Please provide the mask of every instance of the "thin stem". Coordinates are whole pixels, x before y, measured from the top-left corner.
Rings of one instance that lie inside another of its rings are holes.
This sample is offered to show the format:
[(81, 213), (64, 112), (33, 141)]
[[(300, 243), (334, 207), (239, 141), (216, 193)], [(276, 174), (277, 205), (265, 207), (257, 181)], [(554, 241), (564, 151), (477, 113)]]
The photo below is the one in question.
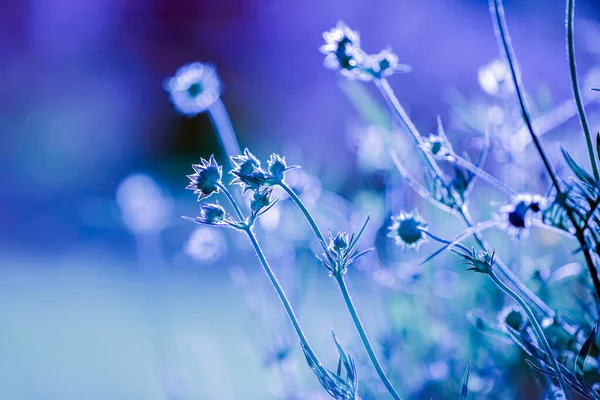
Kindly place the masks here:
[[(504, 50), (505, 55), (510, 68), (512, 78), (521, 110), (522, 116), (529, 131), (532, 139), (550, 177), (558, 195), (563, 193), (555, 173), (543, 148), (533, 128), (529, 111), (526, 105), (521, 82), (519, 81), (517, 67), (515, 62), (516, 58), (513, 51), (504, 15), (504, 10), (501, 0), (490, 0), (490, 5), (493, 15), (499, 41)], [(571, 211), (572, 210), (566, 209), (567, 215), (577, 231), (575, 235), (582, 247), (588, 268), (591, 275), (597, 298), (600, 298), (600, 280), (598, 276), (598, 272), (585, 241), (585, 236), (578, 227), (577, 222)]]
[[(396, 400), (402, 400), (395, 390), (384, 372), (375, 354), (353, 304), (342, 276), (335, 275), (336, 279), (345, 301), (346, 305), (371, 361), (379, 376), (391, 396)], [(327, 257), (330, 257), (327, 248), (327, 243), (322, 233), (313, 217), (301, 200), (292, 189), (283, 182), (279, 182), (279, 186), (286, 192), (301, 211), (306, 219), (309, 223), (314, 233), (318, 239)], [(329, 260), (333, 263), (335, 260)]]
[(344, 300), (349, 311), (362, 342), (375, 369), (376, 369), (377, 373), (392, 397), (396, 400), (401, 400), (401, 398), (396, 391), (383, 370), (371, 344), (352, 301), (345, 282), (343, 275), (337, 275), (335, 276), (343, 296)]
[(596, 156), (593, 144), (588, 121), (582, 99), (578, 80), (578, 76), (576, 68), (576, 63), (574, 45), (574, 26), (575, 0), (567, 0), (566, 15), (567, 27), (566, 25), (567, 37), (567, 52), (569, 64), (572, 87), (574, 96), (585, 137), (591, 164), (595, 180), (599, 180), (599, 174), (596, 160)]
[(245, 230), (262, 265), (264, 270), (275, 289), (280, 300), (283, 304), (286, 311), (299, 338), (304, 349), (313, 360), (320, 366), (322, 365), (309, 344), (305, 335), (301, 328), (296, 316), (295, 315), (292, 307), (284, 291), (272, 270), (254, 234), (249, 227)]
[(491, 278), (498, 287), (517, 302), (521, 308), (525, 311), (538, 341), (541, 343), (554, 370), (558, 379), (559, 384), (567, 400), (571, 399), (566, 383), (560, 369), (559, 363), (556, 359), (541, 327), (532, 311), (524, 300), (510, 288), (501, 281), (492, 269), (489, 274)]
[(490, 6), (494, 19), (494, 24), (496, 28), (498, 40), (500, 45), (503, 49), (511, 74), (521, 111), (522, 117), (529, 131), (530, 135), (548, 173), (554, 186), (558, 193), (562, 193), (558, 180), (542, 145), (534, 131), (530, 114), (525, 101), (522, 85), (519, 79), (519, 74), (515, 60), (516, 60), (512, 46), (510, 37), (504, 15), (504, 9), (501, 0), (490, 0)]
[(245, 219), (237, 203), (232, 195), (226, 187), (221, 183), (217, 183), (217, 187), (222, 191), (234, 209), (236, 214), (242, 223)]
[[(375, 84), (390, 107), (394, 112), (399, 121), (405, 126), (415, 141), (420, 150), (422, 149), (424, 142), (418, 130), (400, 103), (386, 79), (379, 79), (374, 81)], [(447, 182), (445, 182), (443, 173), (431, 155), (427, 152), (421, 150), (420, 152), (429, 166), (430, 166), (437, 176), (441, 179), (445, 186), (447, 186)]]
[(241, 150), (233, 127), (227, 111), (222, 101), (219, 99), (209, 107), (208, 112), (210, 118), (216, 131), (218, 137), (222, 146), (226, 153), (228, 162), (231, 168), (235, 167), (229, 157), (241, 154)]
[(453, 162), (462, 167), (468, 170), (483, 180), (484, 180), (497, 188), (502, 190), (511, 195), (516, 195), (519, 193), (503, 183), (491, 175), (462, 157), (461, 157), (456, 154), (452, 154), (451, 157), (450, 162)]
[(325, 238), (311, 214), (297, 195), (286, 183), (280, 181), (279, 186), (286, 192), (301, 211), (312, 228), (314, 233), (318, 238), (323, 250), (327, 250), (326, 246), (326, 242)]

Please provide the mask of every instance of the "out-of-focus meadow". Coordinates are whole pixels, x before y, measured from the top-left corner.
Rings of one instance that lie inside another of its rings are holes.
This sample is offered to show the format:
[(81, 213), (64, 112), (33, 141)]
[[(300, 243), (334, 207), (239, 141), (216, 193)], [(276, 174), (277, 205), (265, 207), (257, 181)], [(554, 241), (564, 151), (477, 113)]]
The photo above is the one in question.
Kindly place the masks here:
[[(446, 238), (461, 232), (456, 220), (419, 199), (396, 172), (387, 150), (393, 147), (400, 153), (413, 143), (397, 135), (385, 103), (370, 86), (348, 81), (323, 67), (322, 34), (341, 18), (361, 33), (362, 46), (375, 50), (389, 45), (412, 72), (391, 76), (390, 83), (422, 133), (434, 132), (439, 114), (454, 145), (468, 152), (481, 148), (481, 128), (488, 123), (497, 127), (486, 170), (516, 188), (544, 194), (548, 189), (539, 160), (527, 151), (531, 144), (509, 138), (522, 127), (514, 99), (502, 95), (492, 62), (500, 57), (486, 0), (344, 1), (32, 0), (0, 3), (0, 167), (3, 176), (0, 197), (0, 399), (114, 400), (155, 399), (326, 399), (325, 394), (310, 371), (288, 321), (246, 238), (234, 231), (194, 225), (180, 217), (199, 213), (194, 195), (185, 189), (192, 164), (214, 153), (221, 164), (226, 161), (207, 114), (189, 118), (176, 115), (162, 84), (181, 65), (195, 60), (215, 64), (223, 85), (223, 98), (241, 142), (262, 158), (276, 151), (302, 167), (288, 176), (324, 228), (355, 231), (368, 213), (372, 219), (362, 241), (377, 248), (350, 268), (348, 278), (357, 308), (392, 378), (406, 398), (455, 398), (466, 363), (472, 358), (471, 398), (537, 398), (536, 378), (517, 346), (492, 340), (474, 329), (467, 315), (478, 312), (492, 320), (507, 301), (485, 278), (464, 271), (455, 258), (443, 254), (423, 267), (417, 265), (440, 246), (430, 241), (417, 250), (402, 251), (386, 235), (392, 214), (415, 208)], [(305, 221), (286, 199), (260, 221), (259, 234), (266, 253), (295, 306), (308, 336), (326, 363), (335, 366), (338, 358), (330, 338), (331, 327), (356, 359), (365, 399), (384, 398), (335, 284), (313, 253), (319, 252)], [(551, 114), (556, 127), (543, 136), (550, 156), (559, 164), (559, 141), (580, 160), (587, 155), (572, 103), (564, 40), (564, 5), (561, 0), (512, 1), (505, 4), (514, 44), (536, 116)], [(517, 242), (494, 230), (487, 235), (497, 250), (530, 287), (566, 314), (573, 300), (568, 289), (549, 295), (545, 277), (572, 260), (573, 244), (556, 235), (535, 230)], [(600, 87), (600, 2), (580, 0), (577, 5), (577, 48), (582, 87)], [(470, 197), (471, 213), (484, 220), (504, 198), (483, 182)], [(597, 99), (584, 88), (592, 127), (600, 124)]]

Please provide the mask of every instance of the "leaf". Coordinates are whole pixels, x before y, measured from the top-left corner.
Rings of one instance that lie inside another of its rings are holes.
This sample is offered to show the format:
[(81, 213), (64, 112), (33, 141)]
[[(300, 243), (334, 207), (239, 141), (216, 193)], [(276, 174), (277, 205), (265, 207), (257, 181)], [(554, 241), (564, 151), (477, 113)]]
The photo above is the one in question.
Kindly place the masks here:
[(583, 382), (584, 380), (584, 371), (585, 361), (591, 347), (594, 342), (598, 325), (596, 324), (589, 335), (579, 351), (575, 361), (575, 375), (578, 381)]
[(596, 186), (596, 182), (584, 169), (580, 167), (565, 149), (561, 145), (561, 151), (567, 163), (573, 172), (577, 177), (581, 181), (585, 182), (594, 187)]
[(591, 88), (592, 91), (600, 91), (600, 88)]
[(464, 374), (462, 382), (462, 386), (461, 391), (460, 400), (466, 400), (468, 393), (468, 383), (470, 374), (471, 366), (471, 361), (469, 361)]

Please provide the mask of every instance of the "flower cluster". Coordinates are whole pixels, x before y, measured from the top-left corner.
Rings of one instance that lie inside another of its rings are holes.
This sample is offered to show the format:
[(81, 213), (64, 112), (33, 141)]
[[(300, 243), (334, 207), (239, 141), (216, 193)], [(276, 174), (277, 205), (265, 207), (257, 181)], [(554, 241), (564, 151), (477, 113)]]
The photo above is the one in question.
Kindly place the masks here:
[(339, 277), (346, 273), (350, 265), (358, 258), (372, 250), (368, 249), (358, 253), (359, 241), (370, 219), (368, 217), (357, 235), (343, 232), (338, 232), (334, 237), (329, 231), (329, 244), (322, 243), (322, 247), (324, 248), (323, 259), (318, 258), (328, 270), (332, 276)]
[(423, 219), (419, 215), (416, 211), (408, 213), (406, 212), (401, 212), (397, 215), (392, 217), (392, 223), (389, 227), (388, 237), (394, 238), (396, 244), (402, 247), (418, 249), (427, 239), (423, 231), (427, 229), (427, 225)]
[(164, 87), (166, 91), (170, 94), (171, 101), (177, 110), (182, 114), (188, 116), (194, 116), (205, 111), (219, 99), (221, 93), (220, 80), (213, 65), (194, 62), (180, 67), (176, 72), (175, 76), (165, 80)]
[(366, 81), (383, 78), (390, 75), (399, 70), (407, 71), (411, 70), (408, 66), (399, 64), (398, 57), (389, 49), (385, 49), (376, 54), (369, 55), (360, 48), (360, 38), (359, 33), (349, 28), (343, 21), (338, 21), (335, 27), (329, 31), (323, 33), (325, 44), (320, 47), (320, 51), (326, 55), (324, 62), (325, 67), (334, 70), (338, 70), (345, 76), (350, 79), (356, 79)]
[(534, 218), (540, 218), (548, 203), (547, 199), (539, 195), (525, 194), (520, 194), (512, 198), (511, 202), (501, 207), (495, 217), (503, 229), (517, 237), (519, 237), (526, 229), (530, 227)]
[(273, 186), (283, 181), (285, 172), (290, 169), (296, 168), (296, 166), (287, 166), (285, 158), (273, 153), (267, 163), (267, 171), (261, 167), (261, 162), (247, 148), (242, 155), (231, 157), (232, 161), (236, 167), (230, 173), (235, 177), (231, 183), (241, 185), (244, 193), (249, 190), (255, 191), (264, 186)]

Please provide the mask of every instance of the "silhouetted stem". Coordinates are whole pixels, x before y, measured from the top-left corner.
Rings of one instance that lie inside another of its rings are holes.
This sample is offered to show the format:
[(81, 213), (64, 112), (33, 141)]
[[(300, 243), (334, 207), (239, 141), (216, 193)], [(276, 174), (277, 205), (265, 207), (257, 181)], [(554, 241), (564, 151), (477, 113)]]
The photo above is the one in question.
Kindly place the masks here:
[[(382, 368), (369, 341), (363, 326), (359, 318), (356, 310), (353, 304), (342, 276), (336, 276), (336, 280), (344, 297), (345, 303), (363, 344), (378, 375), (392, 397), (396, 400), (401, 400), (401, 398), (393, 387)], [(318, 226), (312, 215), (295, 192), (288, 186), (283, 181), (278, 184), (290, 197), (300, 210), (311, 227), (326, 255), (329, 257), (327, 249), (327, 243), (324, 236)]]
[[(490, 0), (490, 6), (497, 30), (497, 34), (499, 42), (504, 51), (511, 74), (521, 111), (522, 116), (537, 150), (551, 179), (557, 193), (559, 196), (563, 193), (555, 173), (543, 148), (540, 141), (533, 128), (529, 111), (525, 102), (522, 84), (519, 79), (516, 63), (516, 58), (513, 51), (508, 30), (505, 19), (503, 6), (501, 0)], [(585, 257), (595, 290), (597, 299), (600, 299), (600, 280), (597, 269), (592, 258), (585, 240), (585, 236), (578, 225), (574, 217), (572, 212), (569, 208), (565, 208), (568, 217), (576, 230), (575, 236), (579, 242)], [(577, 97), (578, 90), (575, 73), (575, 79), (574, 88)], [(582, 105), (580, 111), (583, 111), (583, 116), (586, 117)], [(581, 103), (581, 99), (579, 99), (578, 108)], [(574, 15), (568, 15), (571, 19)], [(573, 80), (573, 68), (571, 75)], [(585, 135), (589, 135), (589, 131)]]
[(578, 80), (578, 76), (576, 68), (576, 63), (574, 45), (574, 26), (575, 0), (567, 0), (566, 13), (567, 52), (569, 64), (571, 81), (573, 92), (585, 138), (588, 149), (589, 156), (595, 180), (598, 181), (599, 175), (594, 148), (588, 121), (582, 99)]
[(572, 399), (568, 391), (568, 387), (561, 372), (559, 364), (554, 355), (552, 349), (549, 344), (541, 327), (532, 311), (529, 307), (527, 303), (501, 280), (498, 277), (493, 270), (493, 265), (489, 275), (496, 285), (503, 291), (517, 302), (527, 315), (537, 339), (539, 343), (541, 343), (549, 360), (551, 365), (555, 372), (560, 386), (567, 400)]
[(401, 398), (396, 391), (386, 375), (377, 357), (355, 308), (347, 288), (343, 275), (336, 275), (336, 281), (337, 281), (343, 296), (345, 302), (362, 342), (373, 365), (377, 373), (391, 396), (396, 400), (401, 400)]

